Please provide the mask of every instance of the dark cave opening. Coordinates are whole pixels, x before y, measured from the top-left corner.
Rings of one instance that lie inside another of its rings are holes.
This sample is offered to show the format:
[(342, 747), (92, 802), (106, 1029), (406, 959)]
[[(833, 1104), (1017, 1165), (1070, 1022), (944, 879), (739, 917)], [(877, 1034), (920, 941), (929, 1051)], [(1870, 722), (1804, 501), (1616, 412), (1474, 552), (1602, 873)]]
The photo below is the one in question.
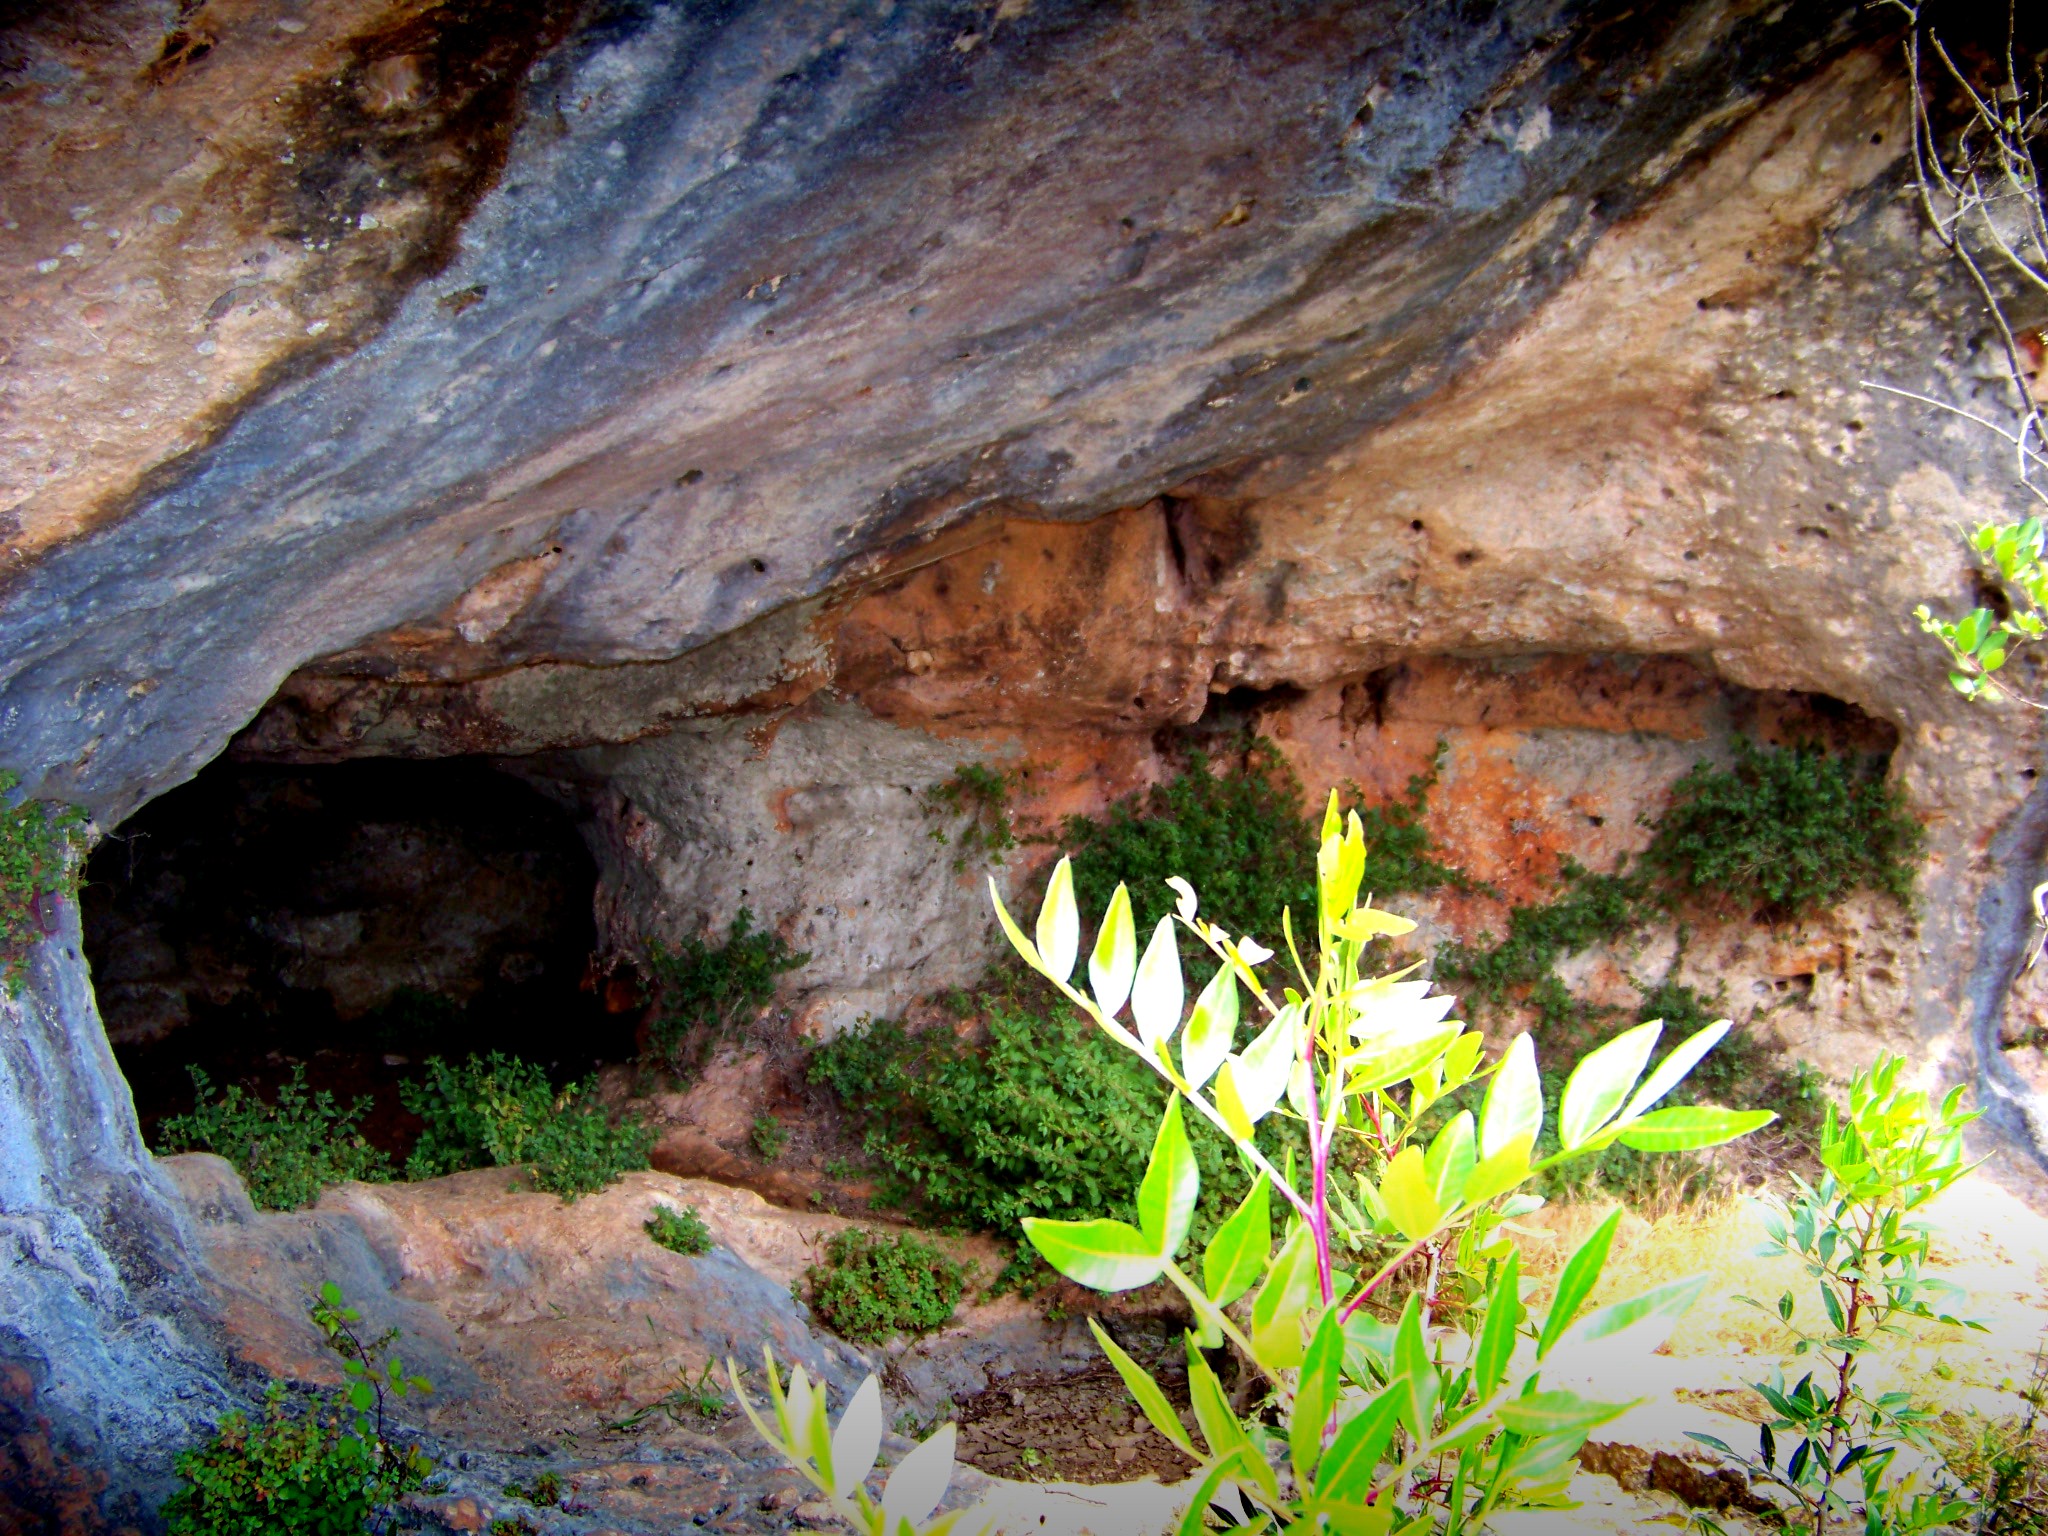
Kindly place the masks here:
[(569, 815), (530, 786), (479, 758), (364, 760), (311, 767), (218, 762), (137, 812), (90, 855), (81, 894), (85, 946), (107, 1032), (151, 1144), (163, 1119), (193, 1106), (193, 1066), (218, 1086), (242, 1082), (267, 1099), (303, 1063), (307, 1088), (374, 1102), (363, 1128), (371, 1142), (402, 1159), (419, 1128), (397, 1091), (434, 1054), (456, 1061), (473, 1052), (503, 1051), (539, 1063), (559, 1085), (632, 1054), (634, 1015), (608, 1012), (594, 961), (596, 867)]

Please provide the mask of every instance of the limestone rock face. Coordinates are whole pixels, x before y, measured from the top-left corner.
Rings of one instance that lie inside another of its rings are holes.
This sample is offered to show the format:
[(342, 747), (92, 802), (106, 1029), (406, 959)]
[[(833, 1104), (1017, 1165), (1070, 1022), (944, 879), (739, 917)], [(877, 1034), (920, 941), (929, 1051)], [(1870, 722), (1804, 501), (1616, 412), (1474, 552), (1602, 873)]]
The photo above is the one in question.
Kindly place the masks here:
[[(1881, 932), (1829, 1021), (1893, 1011), (1932, 1069), (1977, 1075), (2001, 1125), (2021, 1131), (2038, 1098), (1996, 1039), (2048, 827), (2034, 722), (1954, 702), (1908, 610), (1972, 593), (1955, 528), (2008, 506), (2003, 463), (1954, 421), (1868, 389), (1877, 380), (1996, 409), (1966, 303), (1899, 194), (1905, 113), (1881, 14), (1863, 6), (1239, 4), (634, 4), (346, 0), (312, 9), (129, 1), (43, 8), (0, 33), (9, 300), (0, 313), (0, 764), (111, 826), (222, 751), (279, 761), (496, 752), (586, 810), (614, 936), (721, 926), (742, 897), (826, 967), (825, 1023), (948, 980), (988, 938), (916, 806), (919, 792), (969, 760), (1031, 767), (1026, 812), (1049, 821), (1159, 776), (1155, 731), (1224, 711), (1289, 740), (1297, 763), (1393, 788), (1441, 727), (1457, 736), (1446, 814), (1502, 872), (1525, 878), (1573, 848), (1619, 850), (1633, 808), (1773, 697), (1818, 693), (1882, 724), (1931, 845), (1916, 933)], [(17, 1240), (0, 1343), (7, 1420), (88, 1470), (40, 1499), (78, 1525), (140, 1521), (172, 1453), (228, 1400), (220, 1354), (194, 1323), (190, 1234), (143, 1150), (69, 929), (43, 947), (0, 1032), (1, 1219)], [(1433, 721), (1430, 710), (1493, 690), (1496, 716)], [(1636, 678), (1606, 702), (1585, 658)], [(1481, 833), (1512, 805), (1525, 842)]]

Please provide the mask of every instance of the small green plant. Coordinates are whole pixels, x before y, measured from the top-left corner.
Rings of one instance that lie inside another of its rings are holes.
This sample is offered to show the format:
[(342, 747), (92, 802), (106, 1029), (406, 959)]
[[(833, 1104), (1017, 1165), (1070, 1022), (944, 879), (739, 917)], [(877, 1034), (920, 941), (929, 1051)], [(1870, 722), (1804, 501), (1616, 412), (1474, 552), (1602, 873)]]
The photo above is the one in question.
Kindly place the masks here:
[(655, 941), (647, 947), (647, 967), (656, 999), (647, 1039), (645, 1064), (686, 1080), (698, 1072), (721, 1040), (740, 1024), (758, 1014), (772, 1000), (779, 975), (805, 965), (810, 955), (794, 951), (776, 932), (754, 929), (752, 911), (742, 907), (733, 918), (723, 944), (715, 945), (692, 935), (672, 950)]
[(751, 1127), (749, 1139), (755, 1151), (763, 1160), (772, 1162), (779, 1158), (788, 1145), (791, 1133), (772, 1113), (755, 1117)]
[(2043, 560), (2044, 524), (2039, 516), (2012, 523), (1979, 525), (1970, 536), (1971, 547), (2001, 589), (2003, 613), (1980, 605), (1958, 620), (1934, 614), (1924, 602), (1913, 613), (1923, 632), (1935, 636), (1950, 658), (1950, 685), (1965, 698), (1975, 701), (1990, 692), (2034, 704), (1997, 675), (2012, 656), (2048, 633), (2048, 563)]
[[(801, 1366), (793, 1366), (786, 1389), (782, 1386), (771, 1349), (763, 1347), (767, 1392), (766, 1417), (745, 1394), (736, 1365), (726, 1362), (734, 1396), (758, 1434), (822, 1495), (838, 1519), (860, 1536), (948, 1536), (967, 1515), (961, 1510), (933, 1517), (952, 1477), (958, 1428), (950, 1420), (908, 1454), (891, 1471), (878, 1503), (864, 1486), (878, 1459), (884, 1422), (879, 1383), (871, 1374), (856, 1392), (836, 1425), (829, 1421), (824, 1383), (812, 1383)], [(985, 1522), (977, 1528), (985, 1536), (993, 1523)]]
[(632, 1432), (657, 1413), (665, 1415), (673, 1425), (689, 1427), (704, 1420), (717, 1420), (723, 1416), (726, 1406), (726, 1394), (712, 1378), (713, 1362), (707, 1360), (698, 1375), (693, 1378), (684, 1370), (677, 1370), (677, 1385), (661, 1398), (608, 1425), (615, 1432)]
[(494, 1519), (488, 1529), (488, 1536), (540, 1536), (539, 1529), (523, 1516), (503, 1516)]
[(76, 808), (29, 800), (10, 801), (19, 783), (18, 775), (0, 769), (0, 981), (12, 996), (20, 991), (28, 954), (35, 944), (55, 930), (54, 916), (44, 905), (76, 889), (76, 859), (85, 846), (85, 814)]
[(951, 777), (926, 789), (919, 798), (926, 817), (935, 822), (928, 833), (934, 841), (954, 848), (953, 867), (958, 872), (974, 867), (1001, 865), (1004, 856), (1017, 845), (1009, 809), (1015, 778), (1014, 772), (993, 769), (979, 764), (962, 763)]
[(366, 1342), (355, 1329), (361, 1317), (331, 1282), (324, 1285), (310, 1315), (328, 1345), (341, 1356), (348, 1380), (326, 1414), (289, 1412), (282, 1383), (273, 1383), (266, 1393), (261, 1417), (254, 1421), (238, 1411), (227, 1416), (208, 1445), (179, 1455), (174, 1466), (183, 1483), (161, 1510), (171, 1536), (355, 1536), (388, 1528), (396, 1501), (425, 1486), (434, 1468), (424, 1453), (391, 1437), (386, 1424), (386, 1399), (432, 1390), (426, 1378), (406, 1373), (398, 1357), (387, 1352), (397, 1331)]
[[(896, 1021), (872, 1021), (819, 1047), (810, 1066), (811, 1082), (825, 1084), (866, 1123), (863, 1152), (898, 1182), (881, 1191), (886, 1199), (916, 1202), (936, 1217), (1001, 1234), (1014, 1233), (1023, 1217), (1129, 1216), (1151, 1124), (1168, 1097), (1155, 1076), (1098, 1032), (1079, 1025), (1045, 993), (1014, 974), (997, 974), (977, 997), (956, 994), (953, 1005), (963, 1016), (978, 1011), (985, 1024), (986, 1041), (971, 1044), (944, 1026), (913, 1034)], [(1193, 1142), (1206, 1184), (1195, 1225), (1203, 1235), (1221, 1221), (1249, 1183), (1226, 1137), (1198, 1125)], [(1001, 1287), (1023, 1280), (1036, 1261), (1022, 1249), (995, 1282)]]
[(1859, 888), (1874, 889), (1908, 904), (1923, 831), (1906, 812), (1902, 795), (1870, 765), (1811, 746), (1764, 749), (1738, 736), (1735, 763), (1727, 768), (1699, 764), (1676, 784), (1643, 861), (1682, 890), (1713, 893), (1746, 908), (1794, 918), (1835, 903)]
[(373, 1102), (364, 1097), (342, 1110), (327, 1091), (306, 1091), (303, 1065), (295, 1065), (289, 1080), (278, 1087), (274, 1101), (264, 1101), (239, 1084), (231, 1084), (215, 1099), (210, 1078), (197, 1066), (188, 1067), (195, 1089), (195, 1107), (188, 1113), (167, 1118), (158, 1129), (158, 1146), (164, 1152), (207, 1151), (233, 1163), (246, 1184), (253, 1204), (267, 1210), (291, 1210), (312, 1203), (324, 1188), (349, 1180), (382, 1181), (391, 1178), (390, 1160), (363, 1137), (358, 1126)]
[(1797, 1299), (1789, 1289), (1772, 1305), (1753, 1303), (1783, 1324), (1803, 1373), (1789, 1386), (1782, 1370), (1754, 1388), (1767, 1409), (1755, 1455), (1740, 1454), (1712, 1435), (1691, 1436), (1787, 1494), (1795, 1506), (1784, 1527), (1817, 1536), (1854, 1531), (1860, 1536), (1903, 1536), (1952, 1524), (1973, 1512), (1959, 1482), (1915, 1468), (1893, 1472), (1901, 1451), (1930, 1452), (1934, 1411), (1903, 1390), (1867, 1393), (1858, 1377), (1863, 1358), (1881, 1336), (1902, 1332), (1907, 1319), (1978, 1328), (1936, 1308), (1961, 1295), (1957, 1288), (1924, 1272), (1932, 1232), (1912, 1215), (1966, 1173), (1962, 1132), (1981, 1112), (1962, 1109), (1960, 1085), (1939, 1101), (1899, 1085), (1904, 1059), (1887, 1055), (1851, 1082), (1846, 1112), (1828, 1106), (1817, 1151), (1824, 1171), (1813, 1185), (1798, 1179), (1791, 1199), (1765, 1198), (1761, 1208), (1768, 1253), (1788, 1255), (1806, 1267), (1824, 1316), (1814, 1328), (1796, 1321)]
[(1561, 859), (1557, 892), (1546, 901), (1512, 907), (1507, 936), (1497, 942), (1451, 943), (1437, 951), (1436, 970), (1439, 977), (1459, 984), (1462, 996), (1483, 1006), (1500, 1006), (1518, 989), (1539, 984), (1561, 958), (1600, 942), (1609, 941), (1663, 914), (1650, 881), (1640, 872), (1592, 873), (1570, 858)]
[(710, 1232), (696, 1211), (688, 1206), (678, 1209), (665, 1206), (657, 1206), (653, 1217), (644, 1224), (644, 1228), (655, 1243), (673, 1252), (687, 1256), (696, 1256), (709, 1252), (714, 1244)]
[(2029, 1374), (2023, 1385), (2003, 1385), (2020, 1401), (2020, 1412), (2008, 1419), (1974, 1423), (1974, 1431), (1962, 1443), (1943, 1450), (1948, 1467), (1975, 1495), (1977, 1512), (1976, 1536), (2044, 1536), (2048, 1531), (2048, 1406), (2048, 1346), (2040, 1346), (2033, 1355)]
[[(1300, 781), (1272, 741), (1256, 736), (1247, 743), (1242, 771), (1218, 774), (1203, 751), (1190, 752), (1187, 768), (1167, 783), (1120, 802), (1099, 818), (1069, 817), (1061, 839), (1071, 859), (1077, 898), (1093, 908), (1105, 905), (1119, 882), (1135, 893), (1135, 921), (1147, 928), (1172, 909), (1164, 883), (1171, 877), (1184, 877), (1210, 895), (1221, 920), (1241, 931), (1277, 933), (1283, 909), (1313, 901), (1315, 873)], [(1445, 748), (1440, 743), (1430, 771), (1410, 778), (1404, 800), (1357, 811), (1368, 836), (1367, 888), (1383, 895), (1470, 884), (1460, 873), (1433, 857), (1433, 844), (1422, 820)]]
[(827, 1247), (825, 1263), (806, 1269), (810, 1307), (833, 1332), (856, 1343), (881, 1344), (900, 1334), (924, 1334), (947, 1325), (955, 1313), (968, 1277), (968, 1269), (934, 1246), (911, 1234), (887, 1236), (862, 1228), (846, 1228), (834, 1235)]
[(581, 1082), (557, 1093), (537, 1065), (495, 1052), (454, 1067), (437, 1056), (426, 1061), (423, 1076), (400, 1086), (401, 1103), (426, 1122), (405, 1170), (409, 1179), (426, 1179), (485, 1165), (525, 1167), (535, 1188), (568, 1199), (600, 1190), (626, 1172), (644, 1168), (656, 1134), (633, 1116), (614, 1123), (595, 1099), (595, 1081)]
[(557, 1507), (561, 1501), (563, 1486), (560, 1475), (553, 1471), (543, 1471), (535, 1476), (530, 1483), (507, 1482), (503, 1490), (506, 1496), (521, 1499), (538, 1507)]
[[(1569, 1076), (1558, 1109), (1557, 1153), (1537, 1155), (1546, 1112), (1533, 1042), (1523, 1034), (1495, 1062), (1428, 983), (1360, 972), (1374, 941), (1412, 931), (1413, 922), (1356, 903), (1367, 863), (1361, 819), (1342, 817), (1332, 795), (1318, 852), (1313, 962), (1304, 960), (1290, 914), (1280, 924), (1291, 967), (1270, 985), (1257, 968), (1276, 957), (1268, 947), (1200, 918), (1197, 889), (1176, 879), (1177, 914), (1159, 922), (1140, 958), (1128, 892), (1114, 893), (1087, 962), (1088, 993), (1068, 982), (1080, 953), (1080, 918), (1069, 868), (1055, 869), (1032, 940), (995, 901), (1011, 946), (1099, 1028), (1173, 1087), (1139, 1186), (1136, 1222), (1026, 1220), (1026, 1239), (1069, 1280), (1114, 1292), (1166, 1279), (1187, 1298), (1198, 1327), (1188, 1337), (1189, 1390), (1206, 1449), (1198, 1449), (1152, 1377), (1097, 1327), (1097, 1339), (1156, 1429), (1202, 1467), (1183, 1533), (1204, 1529), (1473, 1534), (1504, 1509), (1558, 1507), (1587, 1433), (1627, 1409), (1542, 1385), (1543, 1363), (1567, 1339), (1609, 1339), (1641, 1327), (1667, 1326), (1709, 1283), (1700, 1275), (1581, 1317), (1620, 1222), (1618, 1209), (1568, 1260), (1540, 1324), (1525, 1310), (1517, 1251), (1501, 1223), (1541, 1202), (1522, 1189), (1549, 1168), (1618, 1142), (1648, 1151), (1716, 1146), (1769, 1123), (1770, 1113), (1660, 1104), (1729, 1029), (1724, 1019), (1689, 1037), (1652, 1068), (1661, 1023), (1637, 1025), (1590, 1053)], [(1196, 1278), (1178, 1266), (1200, 1187), (1182, 1106), (1224, 1132), (1259, 1175), (1249, 1195), (1206, 1245)], [(1245, 1368), (1271, 1384), (1283, 1423), (1240, 1418), (1202, 1351), (1227, 1345)], [(1306, 1131), (1306, 1169), (1277, 1167), (1256, 1145), (1255, 1128), (1284, 1102)], [(1186, 1016), (1175, 920), (1220, 962)], [(1481, 1109), (1437, 1120), (1436, 1106), (1490, 1077)], [(1242, 991), (1265, 1018), (1250, 1043), (1235, 1050)], [(1290, 1215), (1276, 1254), (1269, 1208), (1277, 1199)], [(1340, 1170), (1339, 1142), (1351, 1143), (1350, 1177)]]

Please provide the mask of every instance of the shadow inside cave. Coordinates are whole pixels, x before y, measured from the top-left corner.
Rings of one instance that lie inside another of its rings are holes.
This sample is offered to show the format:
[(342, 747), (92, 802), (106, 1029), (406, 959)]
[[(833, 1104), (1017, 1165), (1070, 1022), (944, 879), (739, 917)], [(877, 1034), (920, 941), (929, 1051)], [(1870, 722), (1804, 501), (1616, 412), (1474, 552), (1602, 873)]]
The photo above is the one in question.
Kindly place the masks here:
[(635, 1014), (608, 1012), (591, 909), (598, 872), (567, 812), (480, 757), (280, 767), (221, 760), (137, 812), (91, 854), (81, 894), (85, 944), (107, 1033), (152, 1145), (163, 1119), (192, 1107), (194, 1066), (219, 1086), (243, 1082), (267, 1099), (303, 1063), (308, 1088), (373, 1100), (362, 1128), (372, 1142), (402, 1161), (420, 1125), (399, 1103), (398, 1087), (430, 1058), (500, 1050), (540, 1063), (559, 1085), (632, 1054)]

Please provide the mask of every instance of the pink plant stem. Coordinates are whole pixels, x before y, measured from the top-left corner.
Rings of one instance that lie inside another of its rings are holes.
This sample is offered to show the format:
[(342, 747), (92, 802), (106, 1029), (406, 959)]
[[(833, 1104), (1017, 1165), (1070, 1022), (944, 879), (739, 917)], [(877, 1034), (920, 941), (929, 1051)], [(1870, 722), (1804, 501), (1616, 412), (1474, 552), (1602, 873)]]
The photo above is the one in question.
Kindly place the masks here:
[(1310, 1064), (1307, 1081), (1307, 1122), (1309, 1131), (1312, 1183), (1310, 1226), (1315, 1245), (1321, 1298), (1326, 1306), (1334, 1300), (1333, 1270), (1330, 1251), (1327, 1182), (1330, 1137), (1323, 1133), (1313, 1066), (1313, 1035), (1306, 1050)]

